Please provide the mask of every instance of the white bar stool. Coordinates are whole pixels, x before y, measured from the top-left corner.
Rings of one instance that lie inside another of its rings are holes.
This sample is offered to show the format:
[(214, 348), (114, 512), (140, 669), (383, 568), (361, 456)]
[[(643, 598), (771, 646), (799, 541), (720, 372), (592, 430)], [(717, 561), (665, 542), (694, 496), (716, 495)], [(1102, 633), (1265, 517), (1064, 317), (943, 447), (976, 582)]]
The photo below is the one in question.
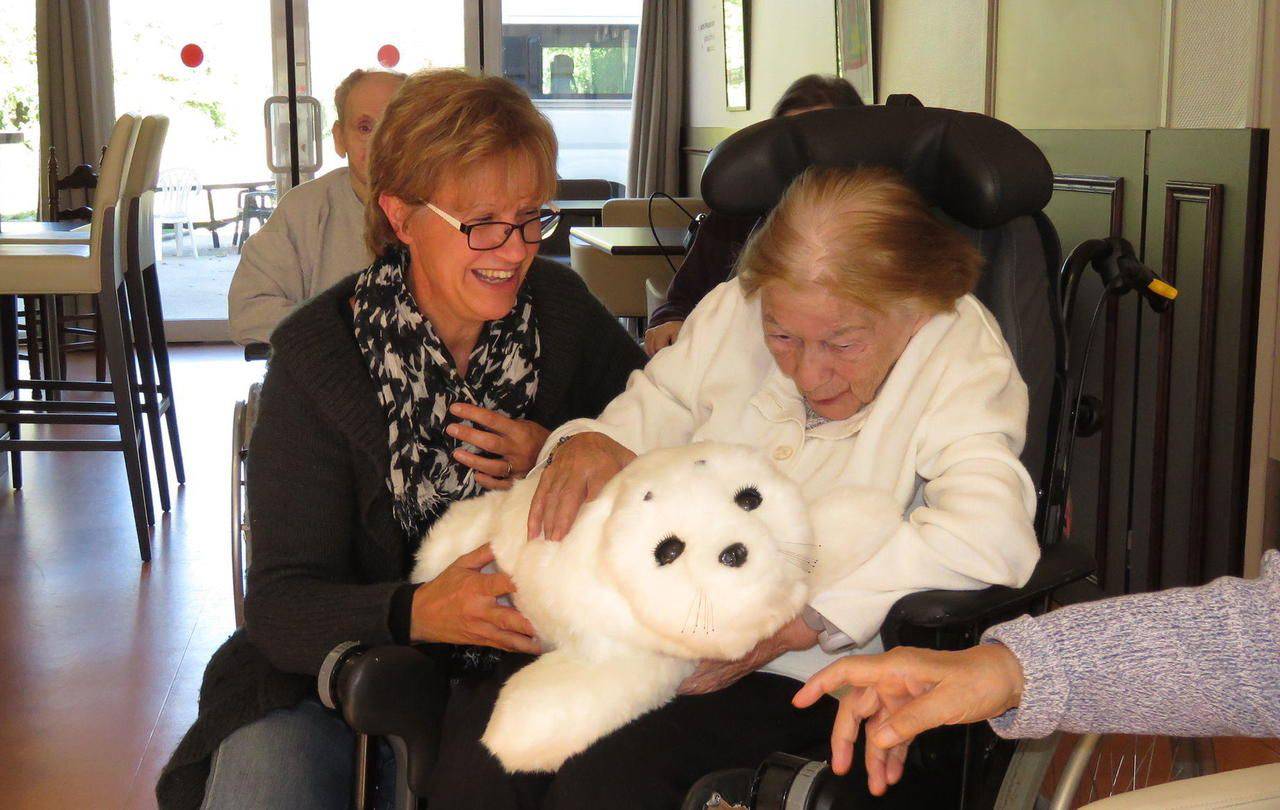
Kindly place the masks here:
[[(141, 120), (136, 115), (121, 115), (113, 128), (100, 175), (88, 244), (15, 243), (8, 239), (0, 240), (0, 295), (93, 295), (97, 300), (106, 348), (111, 382), (88, 382), (61, 380), (6, 380), (7, 391), (0, 400), (0, 421), (10, 426), (8, 436), (0, 441), (0, 451), (10, 451), (15, 489), (21, 487), (20, 452), (56, 450), (119, 450), (124, 458), (140, 552), (144, 562), (151, 558), (149, 527), (153, 522), (150, 485), (141, 422), (136, 411), (137, 393), (131, 358), (132, 334), (128, 323), (122, 263), (119, 259), (120, 231), (117, 222), (117, 207), (123, 179), (129, 165)], [(25, 424), (76, 425), (117, 425), (119, 439), (22, 439), (18, 426)], [(109, 392), (113, 398), (106, 402), (23, 400), (19, 394), (23, 390)]]

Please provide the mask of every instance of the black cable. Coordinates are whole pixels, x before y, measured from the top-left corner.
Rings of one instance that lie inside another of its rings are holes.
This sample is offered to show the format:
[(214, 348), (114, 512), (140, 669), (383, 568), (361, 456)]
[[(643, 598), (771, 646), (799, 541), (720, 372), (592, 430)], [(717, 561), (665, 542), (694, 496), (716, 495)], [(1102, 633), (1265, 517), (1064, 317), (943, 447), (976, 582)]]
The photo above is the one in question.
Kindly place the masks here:
[(691, 224), (697, 217), (683, 207), (674, 197), (664, 192), (658, 191), (649, 195), (647, 205), (647, 215), (649, 227), (660, 252), (670, 267), (674, 275), (678, 270), (671, 258), (664, 250), (656, 230), (653, 217), (653, 202), (655, 198), (662, 197), (667, 199), (689, 218)]
[(1090, 320), (1086, 335), (1086, 342), (1077, 383), (1075, 402), (1069, 414), (1069, 431), (1061, 469), (1062, 505), (1063, 514), (1056, 520), (1060, 540), (1061, 528), (1069, 502), (1069, 485), (1073, 458), (1074, 446), (1078, 431), (1078, 420), (1085, 389), (1088, 364), (1094, 340), (1097, 323), (1104, 304), (1113, 292), (1110, 286), (1104, 288)]

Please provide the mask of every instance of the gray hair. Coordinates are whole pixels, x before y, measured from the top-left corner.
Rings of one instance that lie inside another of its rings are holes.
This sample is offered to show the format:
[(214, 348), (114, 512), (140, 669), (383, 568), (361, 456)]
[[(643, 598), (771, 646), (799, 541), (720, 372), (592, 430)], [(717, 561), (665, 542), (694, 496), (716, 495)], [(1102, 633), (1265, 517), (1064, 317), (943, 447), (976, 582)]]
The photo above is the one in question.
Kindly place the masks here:
[(334, 98), (338, 123), (343, 120), (345, 112), (345, 103), (352, 89), (365, 78), (371, 76), (389, 76), (397, 78), (403, 81), (407, 75), (399, 71), (387, 70), (376, 70), (356, 69), (345, 77), (336, 88)]

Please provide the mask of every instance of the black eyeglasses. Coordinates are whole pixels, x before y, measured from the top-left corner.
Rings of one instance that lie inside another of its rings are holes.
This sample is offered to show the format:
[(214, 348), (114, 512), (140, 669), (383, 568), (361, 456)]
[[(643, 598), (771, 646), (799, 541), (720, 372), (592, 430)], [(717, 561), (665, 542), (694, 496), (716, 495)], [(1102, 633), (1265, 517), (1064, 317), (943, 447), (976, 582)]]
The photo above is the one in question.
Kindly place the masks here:
[(512, 233), (519, 231), (522, 240), (527, 244), (536, 244), (546, 240), (554, 233), (561, 219), (561, 212), (553, 207), (543, 208), (538, 216), (520, 223), (489, 221), (472, 224), (465, 224), (431, 203), (425, 203), (425, 206), (467, 237), (469, 247), (474, 250), (484, 251), (497, 249), (505, 245)]

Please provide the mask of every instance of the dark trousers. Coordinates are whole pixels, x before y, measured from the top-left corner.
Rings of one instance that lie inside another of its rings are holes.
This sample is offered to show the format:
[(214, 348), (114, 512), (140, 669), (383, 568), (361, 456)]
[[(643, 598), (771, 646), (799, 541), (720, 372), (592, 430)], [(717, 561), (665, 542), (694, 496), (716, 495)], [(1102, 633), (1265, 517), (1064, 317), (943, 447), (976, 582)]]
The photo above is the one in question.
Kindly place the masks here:
[[(714, 694), (678, 698), (663, 708), (640, 717), (569, 760), (555, 775), (509, 775), (479, 742), (503, 681), (531, 659), (508, 655), (492, 677), (456, 683), (445, 713), (442, 745), (427, 803), (431, 810), (578, 810), (600, 807), (612, 810), (676, 810), (693, 784), (709, 772), (730, 768), (755, 768), (770, 752), (779, 751), (820, 759), (829, 759), (829, 739), (837, 703), (828, 697), (806, 711), (793, 708), (789, 701), (801, 684), (783, 676), (756, 673)], [(865, 775), (859, 772), (850, 775), (865, 785)], [(894, 803), (876, 802), (867, 806), (894, 807)], [(912, 802), (902, 807), (923, 806)]]

